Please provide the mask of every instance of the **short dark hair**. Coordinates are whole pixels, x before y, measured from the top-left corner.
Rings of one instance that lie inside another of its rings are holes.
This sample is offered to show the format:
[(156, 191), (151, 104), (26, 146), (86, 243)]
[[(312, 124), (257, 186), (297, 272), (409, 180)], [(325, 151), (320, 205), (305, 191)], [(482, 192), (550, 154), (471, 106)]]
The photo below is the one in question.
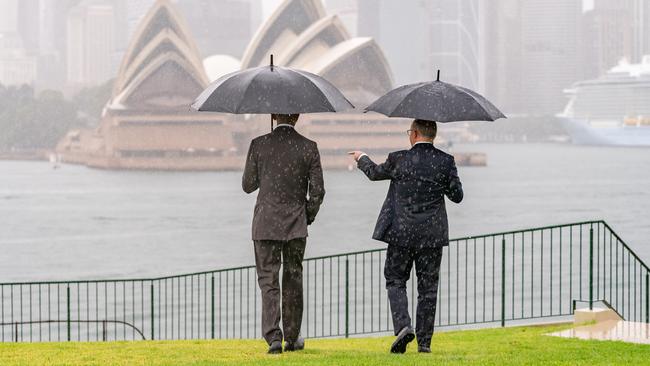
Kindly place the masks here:
[(299, 118), (299, 114), (273, 114), (273, 119), (277, 121), (277, 123), (282, 124), (288, 124), (295, 125)]
[(412, 124), (412, 128), (416, 130), (425, 137), (433, 139), (436, 137), (437, 131), (437, 123), (434, 121), (425, 120), (419, 119), (415, 119)]

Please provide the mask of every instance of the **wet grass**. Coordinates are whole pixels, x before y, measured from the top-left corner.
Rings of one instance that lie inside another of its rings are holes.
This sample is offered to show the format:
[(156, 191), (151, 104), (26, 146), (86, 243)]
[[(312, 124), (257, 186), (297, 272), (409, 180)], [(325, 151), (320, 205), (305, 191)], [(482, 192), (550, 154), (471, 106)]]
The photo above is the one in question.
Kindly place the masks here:
[(0, 365), (239, 365), (423, 365), (626, 365), (650, 365), (650, 346), (606, 341), (586, 341), (545, 336), (549, 332), (566, 329), (566, 325), (547, 326), (446, 332), (434, 334), (431, 354), (418, 354), (416, 344), (412, 343), (405, 355), (394, 355), (387, 353), (393, 337), (307, 340), (305, 351), (275, 355), (266, 355), (266, 344), (260, 340), (160, 341), (79, 343), (0, 344)]

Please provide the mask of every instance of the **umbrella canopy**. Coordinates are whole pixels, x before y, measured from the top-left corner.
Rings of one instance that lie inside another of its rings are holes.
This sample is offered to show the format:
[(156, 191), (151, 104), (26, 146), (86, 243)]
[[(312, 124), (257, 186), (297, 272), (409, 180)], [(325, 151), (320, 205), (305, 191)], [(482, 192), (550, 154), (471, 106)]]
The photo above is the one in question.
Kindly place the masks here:
[(317, 75), (302, 70), (273, 66), (273, 56), (271, 56), (271, 65), (243, 70), (228, 74), (211, 83), (207, 89), (203, 91), (192, 105), (194, 110), (239, 114), (294, 114), (328, 112), (335, 112), (355, 108), (339, 90), (328, 81)]
[(506, 118), (504, 114), (485, 98), (472, 90), (459, 86), (439, 81), (440, 71), (436, 81), (411, 84), (402, 86), (390, 91), (367, 107), (365, 111), (374, 111), (390, 117), (402, 117), (420, 119), (441, 122), (464, 121), (476, 120), (485, 121), (493, 121), (500, 118)]

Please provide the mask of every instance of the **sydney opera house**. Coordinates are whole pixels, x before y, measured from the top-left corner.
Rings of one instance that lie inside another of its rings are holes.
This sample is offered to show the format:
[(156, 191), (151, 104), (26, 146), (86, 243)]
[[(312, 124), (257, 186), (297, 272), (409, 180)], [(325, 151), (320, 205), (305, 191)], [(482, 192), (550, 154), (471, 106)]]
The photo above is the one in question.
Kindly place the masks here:
[[(202, 58), (187, 25), (168, 0), (158, 0), (142, 20), (132, 39), (114, 83), (113, 95), (104, 108), (101, 124), (96, 129), (70, 131), (56, 148), (64, 161), (101, 168), (118, 169), (228, 170), (241, 169), (250, 139), (269, 130), (269, 116), (211, 114), (189, 111), (189, 105), (211, 81), (229, 72), (265, 64), (273, 53), (277, 64), (305, 70), (323, 76), (334, 84), (358, 107), (362, 108), (393, 87), (391, 70), (380, 48), (372, 38), (352, 38), (336, 15), (327, 15), (320, 0), (285, 0), (257, 31), (240, 61), (228, 55), (213, 55)], [(353, 148), (360, 148), (379, 155), (407, 146), (405, 132), (409, 121), (353, 111), (341, 114), (309, 114), (301, 116), (298, 129), (306, 136), (318, 142), (324, 167), (347, 167), (350, 161), (345, 152)]]

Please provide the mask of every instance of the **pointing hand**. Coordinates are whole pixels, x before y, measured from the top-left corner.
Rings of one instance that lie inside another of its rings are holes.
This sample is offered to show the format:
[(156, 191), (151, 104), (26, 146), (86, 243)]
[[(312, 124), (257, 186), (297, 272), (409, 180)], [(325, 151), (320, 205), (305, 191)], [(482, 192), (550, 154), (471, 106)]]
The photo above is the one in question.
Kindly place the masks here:
[(351, 151), (347, 153), (350, 155), (352, 155), (355, 161), (358, 161), (363, 154), (365, 154), (364, 152), (360, 151)]

